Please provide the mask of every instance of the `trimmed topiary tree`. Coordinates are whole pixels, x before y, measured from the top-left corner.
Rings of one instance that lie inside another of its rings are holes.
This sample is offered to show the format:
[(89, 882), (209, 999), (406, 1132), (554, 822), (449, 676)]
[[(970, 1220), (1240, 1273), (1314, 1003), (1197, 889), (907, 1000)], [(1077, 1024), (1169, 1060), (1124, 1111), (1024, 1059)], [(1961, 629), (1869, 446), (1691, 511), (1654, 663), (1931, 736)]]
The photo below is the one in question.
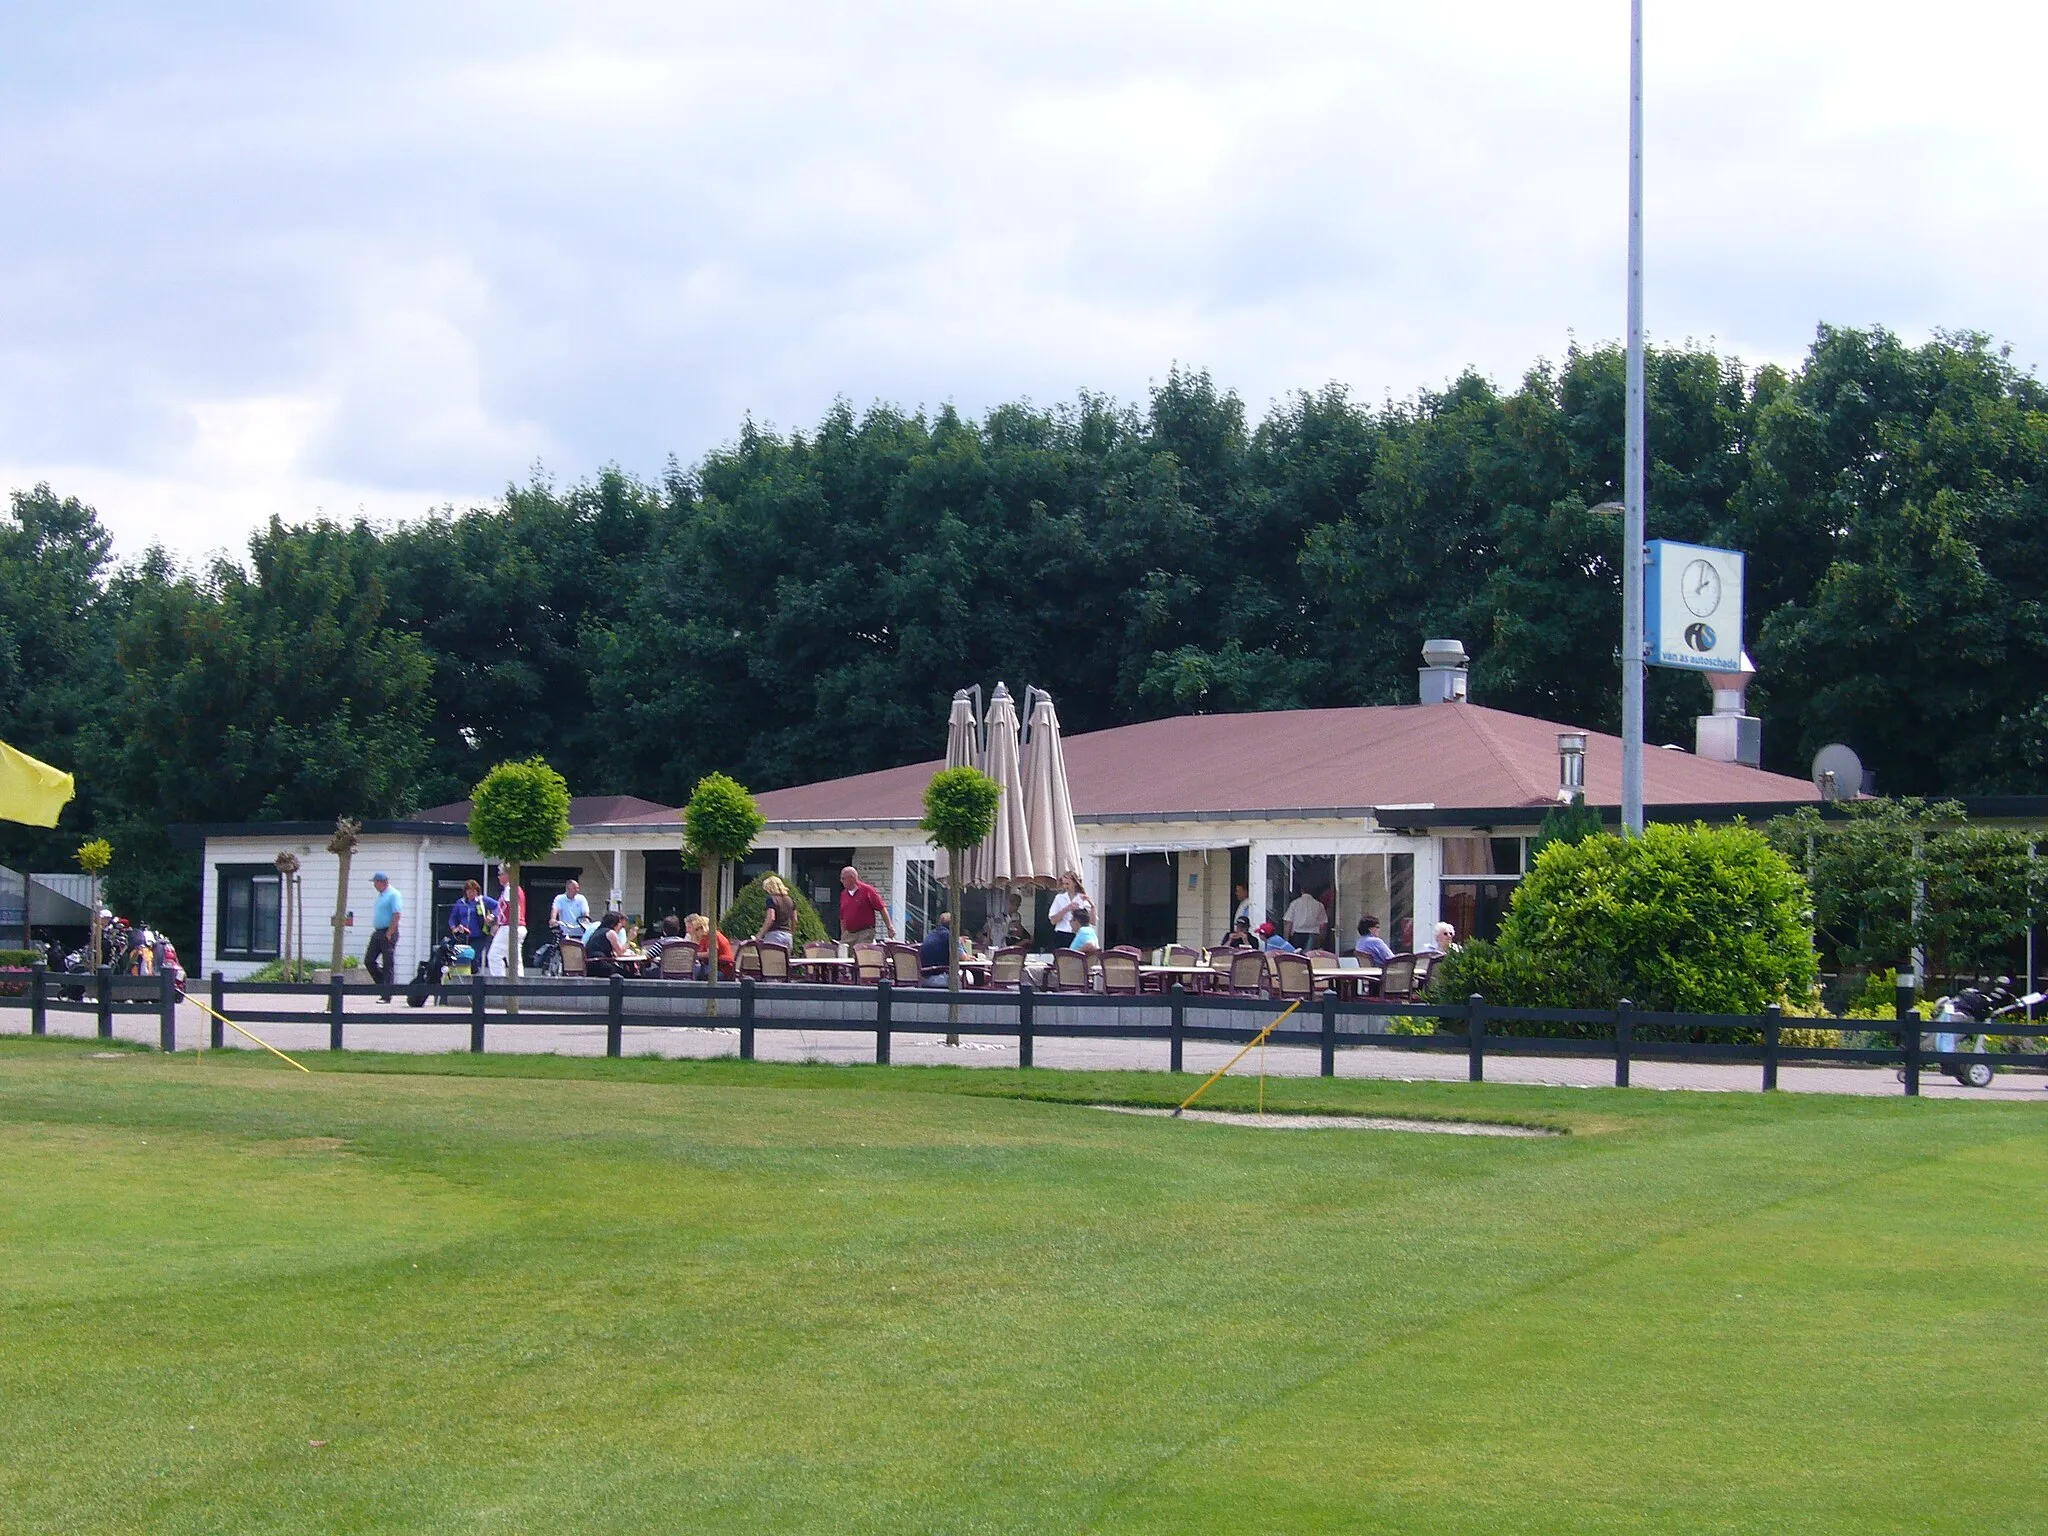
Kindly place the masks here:
[[(766, 897), (762, 875), (751, 881), (741, 889), (719, 923), (719, 930), (736, 943), (754, 937), (759, 931), (766, 913)], [(793, 937), (799, 952), (805, 944), (829, 940), (829, 933), (816, 907), (803, 893), (792, 886), (790, 892), (794, 907)]]
[(114, 851), (110, 842), (104, 838), (94, 838), (81, 844), (74, 855), (81, 870), (91, 878), (91, 942), (92, 964), (96, 968), (103, 964), (104, 925), (101, 915), (102, 906), (100, 890), (102, 875), (112, 862)]
[(1803, 1002), (1811, 995), (1816, 969), (1807, 882), (1761, 834), (1741, 823), (1728, 827), (1653, 825), (1638, 839), (1603, 833), (1572, 843), (1553, 842), (1539, 853), (1515, 893), (1496, 941), (1473, 943), (1440, 963), (1432, 987), (1453, 997), (1474, 992), (1507, 1006), (1609, 1007), (1624, 996), (1645, 1010), (1755, 1014), (1769, 1003)]
[[(525, 761), (500, 763), (472, 789), (468, 835), (484, 855), (501, 863), (511, 898), (509, 904), (508, 975), (516, 981), (521, 967), (520, 899), (520, 864), (548, 857), (558, 850), (568, 835), (570, 796), (565, 779), (539, 756)], [(507, 998), (508, 1012), (516, 1012), (517, 997)]]
[(330, 975), (342, 975), (344, 966), (344, 944), (349, 886), (352, 858), (359, 845), (361, 826), (359, 821), (344, 816), (337, 818), (334, 832), (327, 845), (328, 850), (337, 855), (338, 867), (336, 906), (332, 921)]
[(1601, 834), (1605, 828), (1599, 810), (1586, 805), (1584, 794), (1575, 794), (1569, 804), (1554, 806), (1543, 818), (1531, 846), (1532, 857), (1553, 843), (1575, 844)]
[(746, 857), (766, 823), (749, 791), (724, 773), (712, 773), (699, 780), (684, 811), (684, 859), (696, 862), (701, 871), (706, 914), (712, 926), (720, 930), (719, 889), (725, 863)]
[(949, 990), (959, 991), (961, 899), (960, 867), (967, 850), (979, 846), (993, 830), (1002, 787), (987, 775), (967, 765), (943, 770), (933, 776), (925, 792), (921, 827), (949, 856)]

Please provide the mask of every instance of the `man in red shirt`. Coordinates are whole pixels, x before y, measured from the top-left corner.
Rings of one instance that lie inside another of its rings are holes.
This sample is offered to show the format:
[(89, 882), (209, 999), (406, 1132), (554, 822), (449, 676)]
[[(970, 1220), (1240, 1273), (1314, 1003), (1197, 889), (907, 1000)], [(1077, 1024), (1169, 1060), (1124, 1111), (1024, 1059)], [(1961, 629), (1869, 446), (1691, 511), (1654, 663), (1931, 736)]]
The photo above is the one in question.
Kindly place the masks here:
[(875, 886), (861, 880), (856, 868), (847, 865), (841, 872), (842, 893), (839, 907), (841, 939), (848, 944), (873, 943), (878, 921), (889, 938), (895, 938), (895, 931), (885, 902)]

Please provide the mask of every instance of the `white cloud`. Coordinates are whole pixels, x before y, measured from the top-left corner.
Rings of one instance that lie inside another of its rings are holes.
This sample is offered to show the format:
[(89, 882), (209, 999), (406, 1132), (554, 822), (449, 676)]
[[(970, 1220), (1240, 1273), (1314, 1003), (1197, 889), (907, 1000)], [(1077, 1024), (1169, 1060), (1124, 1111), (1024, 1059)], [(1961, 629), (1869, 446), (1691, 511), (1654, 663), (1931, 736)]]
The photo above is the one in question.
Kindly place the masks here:
[[(492, 495), (539, 458), (566, 476), (612, 461), (646, 472), (730, 438), (743, 411), (788, 427), (813, 422), (835, 396), (979, 407), (1094, 388), (1134, 397), (1176, 361), (1210, 368), (1254, 405), (1336, 377), (1366, 398), (1441, 382), (1469, 363), (1509, 382), (1535, 357), (1621, 330), (1626, 20), (1621, 6), (1119, 3), (545, 7), (421, 1), (318, 9), (72, 6), (25, 26), (0, 63), (0, 195), (18, 215), (0, 258), (0, 466), (94, 498), (130, 553), (155, 537), (188, 552), (230, 544), (272, 511), (395, 514)], [(2048, 23), (2030, 7), (1649, 5), (1649, 322), (1659, 336), (1711, 338), (1751, 359), (1797, 359), (1817, 321), (1989, 329), (2031, 364), (2048, 354), (2048, 313), (2029, 260), (2048, 235), (2048, 189), (2034, 145), (2031, 71)]]

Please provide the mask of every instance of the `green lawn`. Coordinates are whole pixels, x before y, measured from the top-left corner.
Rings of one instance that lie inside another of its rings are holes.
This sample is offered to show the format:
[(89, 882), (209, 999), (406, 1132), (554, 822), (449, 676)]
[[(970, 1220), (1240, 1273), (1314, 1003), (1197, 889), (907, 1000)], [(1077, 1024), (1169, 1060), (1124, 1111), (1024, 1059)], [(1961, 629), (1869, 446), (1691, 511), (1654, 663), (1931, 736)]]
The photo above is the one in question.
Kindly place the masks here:
[[(1345, 1131), (1280, 1133), (1103, 1114), (1059, 1098), (1171, 1099), (1187, 1081), (1157, 1076), (474, 1058), (310, 1058), (312, 1077), (242, 1053), (176, 1057), (20, 1039), (0, 1044), (0, 1531), (769, 1531), (2030, 1532), (2048, 1529), (2042, 1402), (2048, 1401), (2048, 1120), (2033, 1105), (1300, 1081), (1269, 1083), (1267, 1105), (1512, 1120), (1572, 1133), (1523, 1141)], [(1245, 1106), (1253, 1085), (1230, 1079), (1211, 1098)]]

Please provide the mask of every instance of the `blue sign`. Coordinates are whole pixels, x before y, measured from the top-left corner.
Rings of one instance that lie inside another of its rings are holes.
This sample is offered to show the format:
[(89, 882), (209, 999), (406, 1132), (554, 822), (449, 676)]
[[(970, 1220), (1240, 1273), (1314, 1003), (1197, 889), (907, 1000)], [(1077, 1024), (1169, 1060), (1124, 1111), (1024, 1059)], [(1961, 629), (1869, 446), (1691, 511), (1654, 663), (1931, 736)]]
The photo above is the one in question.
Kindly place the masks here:
[(1741, 552), (1655, 539), (1647, 544), (1645, 580), (1646, 661), (1653, 665), (1711, 672), (1736, 672), (1742, 669), (1745, 557)]

